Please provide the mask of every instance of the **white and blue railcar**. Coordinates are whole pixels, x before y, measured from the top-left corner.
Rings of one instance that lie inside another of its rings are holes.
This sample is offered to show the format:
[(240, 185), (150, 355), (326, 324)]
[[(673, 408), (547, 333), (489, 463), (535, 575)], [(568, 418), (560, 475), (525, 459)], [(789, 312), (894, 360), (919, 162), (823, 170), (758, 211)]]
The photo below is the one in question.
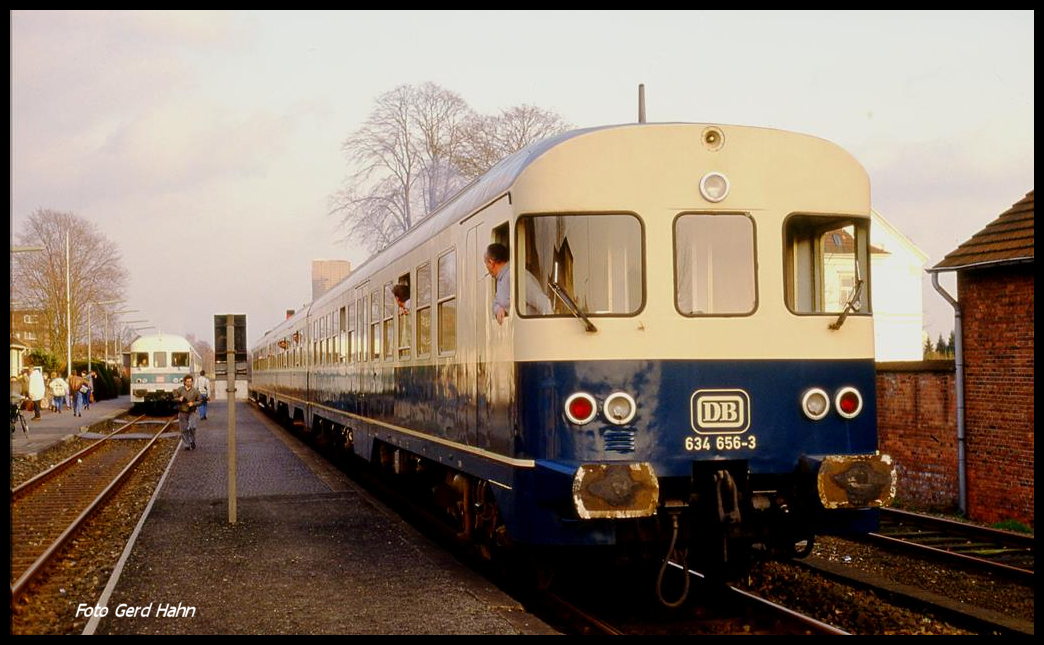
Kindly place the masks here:
[(156, 403), (173, 402), (173, 391), (181, 386), (184, 377), (191, 374), (195, 378), (202, 366), (201, 356), (185, 338), (169, 334), (156, 334), (137, 338), (130, 346), (130, 390), (132, 403)]
[[(464, 535), (476, 541), (558, 545), (666, 544), (673, 536), (689, 547), (690, 558), (710, 566), (744, 558), (751, 552), (801, 554), (822, 527), (865, 529), (894, 494), (895, 476), (889, 457), (877, 453), (873, 319), (870, 309), (870, 188), (866, 171), (845, 150), (819, 138), (771, 129), (709, 124), (639, 124), (576, 130), (539, 142), (507, 158), (327, 293), (265, 334), (253, 351), (252, 397), (341, 447), (401, 475), (427, 478)], [(511, 310), (500, 324), (491, 312), (496, 285), (483, 263), (484, 250), (494, 242), (510, 251)], [(410, 285), (411, 308), (401, 311), (390, 292), (394, 284)]]

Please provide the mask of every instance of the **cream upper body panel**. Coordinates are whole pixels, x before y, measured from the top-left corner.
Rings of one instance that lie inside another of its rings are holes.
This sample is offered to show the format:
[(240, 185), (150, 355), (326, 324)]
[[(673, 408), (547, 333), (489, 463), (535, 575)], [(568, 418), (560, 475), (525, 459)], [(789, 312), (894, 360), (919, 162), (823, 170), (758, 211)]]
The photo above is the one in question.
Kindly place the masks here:
[[(864, 169), (846, 151), (823, 139), (770, 129), (696, 124), (656, 124), (598, 130), (563, 141), (528, 165), (511, 188), (514, 217), (542, 213), (613, 212), (637, 214), (644, 228), (645, 304), (634, 317), (594, 317), (598, 332), (589, 333), (574, 318), (511, 318), (515, 360), (686, 359), (844, 359), (873, 357), (873, 321), (869, 315), (852, 315), (838, 331), (827, 329), (838, 315), (800, 315), (790, 312), (784, 301), (783, 221), (792, 213), (843, 215), (870, 218), (870, 184)], [(688, 318), (675, 308), (674, 269), (674, 219), (681, 213), (744, 213), (754, 220), (756, 259), (757, 307), (751, 315)], [(711, 170), (725, 174), (731, 187), (725, 199), (715, 204), (700, 196), (700, 179)], [(724, 136), (717, 150), (704, 145), (704, 133), (713, 126)]]

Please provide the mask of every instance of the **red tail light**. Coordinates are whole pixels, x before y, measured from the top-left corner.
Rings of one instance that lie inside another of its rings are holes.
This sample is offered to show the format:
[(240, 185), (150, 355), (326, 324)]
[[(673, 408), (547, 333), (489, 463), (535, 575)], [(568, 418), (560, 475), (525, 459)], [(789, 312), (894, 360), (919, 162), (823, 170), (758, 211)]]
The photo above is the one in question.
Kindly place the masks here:
[(565, 406), (565, 413), (567, 418), (573, 423), (581, 425), (588, 423), (595, 417), (597, 407), (594, 398), (589, 394), (581, 392), (572, 394), (566, 401)]
[(837, 409), (840, 415), (849, 419), (856, 417), (861, 411), (863, 403), (862, 398), (858, 391), (850, 386), (842, 389), (837, 393), (835, 401)]

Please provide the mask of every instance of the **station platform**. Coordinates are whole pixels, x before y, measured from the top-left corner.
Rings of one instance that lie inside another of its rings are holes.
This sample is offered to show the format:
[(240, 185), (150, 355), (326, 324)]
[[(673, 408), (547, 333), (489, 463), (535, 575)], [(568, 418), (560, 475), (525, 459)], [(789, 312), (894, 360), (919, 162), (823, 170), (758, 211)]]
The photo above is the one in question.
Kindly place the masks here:
[[(522, 609), (521, 605), (428, 540), (250, 403), (236, 404), (237, 483), (237, 523), (229, 524), (227, 500), (227, 403), (211, 403), (207, 419), (199, 424), (196, 450), (186, 452), (180, 445), (165, 482), (105, 603), (108, 615), (88, 626), (85, 633), (120, 634), (553, 634), (554, 630)], [(120, 608), (151, 608), (149, 617), (116, 616)], [(157, 616), (160, 606), (175, 610), (175, 617)]]
[(82, 416), (75, 416), (72, 410), (66, 407), (61, 414), (43, 410), (40, 419), (34, 421), (32, 412), (22, 411), (29, 425), (29, 433), (27, 438), (18, 428), (11, 436), (10, 445), (11, 453), (17, 455), (35, 454), (42, 451), (72, 435), (77, 435), (86, 430), (89, 426), (115, 417), (129, 410), (132, 406), (129, 395), (123, 395), (116, 398), (92, 403), (89, 409), (83, 410)]

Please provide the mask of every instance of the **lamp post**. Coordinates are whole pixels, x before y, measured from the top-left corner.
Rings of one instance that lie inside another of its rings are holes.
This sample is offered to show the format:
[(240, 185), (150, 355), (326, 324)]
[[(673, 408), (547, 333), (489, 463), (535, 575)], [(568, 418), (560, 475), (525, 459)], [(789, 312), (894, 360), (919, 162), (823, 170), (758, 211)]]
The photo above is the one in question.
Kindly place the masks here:
[(67, 382), (71, 383), (72, 365), (72, 340), (71, 296), (70, 275), (70, 240), (69, 229), (67, 228), (65, 236), (65, 259), (66, 305), (67, 349)]
[[(108, 363), (108, 335), (109, 327), (108, 322), (110, 313), (106, 311), (105, 339), (105, 362)], [(121, 311), (112, 312), (111, 315), (116, 316), (122, 314), (135, 312), (139, 312), (139, 310), (131, 309), (119, 310)]]
[(145, 323), (150, 321), (143, 319), (140, 320), (124, 321), (117, 338), (118, 343), (117, 352), (120, 356), (122, 361), (122, 339), (125, 331), (129, 329), (133, 331), (132, 325), (136, 323)]
[(87, 368), (89, 374), (91, 371), (91, 345), (92, 341), (91, 324), (91, 309), (92, 305), (101, 305), (114, 304), (120, 302), (119, 298), (114, 300), (100, 301), (88, 301), (87, 306), (87, 310), (88, 314), (87, 318), (88, 326), (88, 363)]

